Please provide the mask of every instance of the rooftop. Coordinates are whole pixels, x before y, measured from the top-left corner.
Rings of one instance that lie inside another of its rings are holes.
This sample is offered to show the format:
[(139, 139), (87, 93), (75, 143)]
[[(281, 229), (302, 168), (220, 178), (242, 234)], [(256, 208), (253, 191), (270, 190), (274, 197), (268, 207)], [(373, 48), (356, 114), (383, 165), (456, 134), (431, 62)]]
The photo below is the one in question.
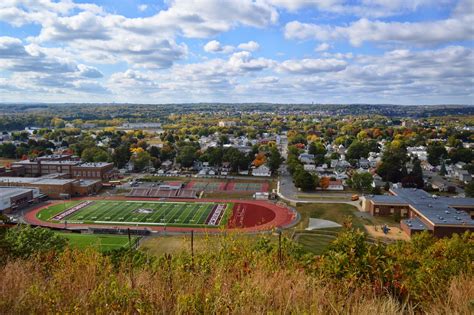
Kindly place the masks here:
[(105, 162), (94, 162), (92, 163), (83, 163), (78, 166), (81, 167), (89, 167), (93, 168), (98, 167), (102, 167), (111, 165), (113, 163)]
[(460, 224), (474, 227), (474, 221), (469, 214), (464, 211), (455, 209), (451, 206), (474, 206), (474, 198), (457, 198), (435, 197), (420, 189), (404, 188), (392, 188), (391, 192), (401, 199), (406, 201), (412, 208), (416, 209), (419, 214), (427, 219), (435, 225), (460, 225)]
[(11, 187), (0, 187), (0, 199), (6, 198), (10, 198), (23, 193), (31, 191), (32, 189), (23, 188)]
[(16, 183), (36, 185), (40, 184), (41, 185), (63, 185), (77, 181), (73, 179), (53, 179), (41, 177), (0, 177), (0, 184)]
[(405, 219), (401, 221), (403, 223), (401, 224), (405, 224), (410, 230), (419, 230), (417, 231), (429, 230), (428, 226), (427, 226), (418, 218), (412, 218), (410, 219)]

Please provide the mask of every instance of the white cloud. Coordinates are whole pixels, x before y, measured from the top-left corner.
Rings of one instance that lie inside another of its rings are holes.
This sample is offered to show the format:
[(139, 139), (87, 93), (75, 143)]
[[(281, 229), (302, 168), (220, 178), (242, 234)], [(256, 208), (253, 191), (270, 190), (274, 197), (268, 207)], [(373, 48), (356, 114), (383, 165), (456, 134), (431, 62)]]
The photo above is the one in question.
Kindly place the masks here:
[(252, 52), (257, 50), (261, 47), (260, 46), (257, 42), (253, 41), (250, 41), (246, 43), (242, 43), (238, 45), (238, 47), (239, 49)]
[(259, 100), (273, 102), (309, 102), (313, 100), (320, 102), (365, 102), (372, 103), (391, 102), (410, 103), (417, 102), (440, 103), (448, 99), (461, 100), (473, 95), (472, 85), (474, 54), (471, 49), (458, 46), (453, 46), (442, 49), (422, 51), (398, 50), (391, 51), (379, 56), (355, 56), (349, 61), (333, 59), (319, 59), (287, 60), (280, 63), (272, 60), (254, 58), (247, 52), (237, 52), (226, 60), (218, 58), (199, 63), (174, 65), (167, 73), (129, 71), (113, 75), (107, 87), (126, 99), (132, 95), (150, 95), (163, 101), (184, 102), (195, 101), (252, 101)]
[(211, 53), (231, 53), (233, 50), (234, 52), (234, 47), (229, 45), (227, 45), (223, 46), (220, 42), (216, 40), (211, 40), (213, 41), (210, 41), (203, 47), (206, 52)]
[(282, 72), (283, 71), (291, 73), (306, 74), (311, 74), (323, 72), (335, 72), (344, 70), (347, 66), (347, 62), (343, 60), (331, 59), (303, 59), (301, 60), (289, 60), (282, 62), (279, 68)]
[(259, 71), (271, 67), (275, 64), (274, 61), (264, 58), (253, 58), (250, 52), (245, 51), (241, 51), (233, 54), (230, 58), (229, 63), (233, 68), (245, 71)]
[(138, 10), (141, 12), (143, 12), (147, 10), (148, 8), (149, 7), (145, 4), (142, 4), (138, 6)]
[(293, 21), (286, 24), (284, 33), (286, 38), (302, 40), (313, 39), (321, 41), (348, 40), (354, 46), (359, 46), (366, 42), (379, 42), (408, 43), (414, 45), (431, 45), (473, 40), (474, 38), (474, 11), (465, 11), (458, 8), (461, 7), (465, 8), (465, 1), (461, 1), (458, 6), (453, 12), (452, 16), (446, 19), (441, 20), (418, 22), (388, 22), (363, 18), (356, 21), (347, 26), (322, 25), (309, 23), (302, 23), (298, 21)]
[(383, 17), (395, 15), (408, 12), (413, 12), (425, 6), (444, 5), (453, 1), (451, 0), (366, 0), (268, 0), (273, 5), (293, 11), (297, 11), (303, 8), (311, 7), (323, 12), (328, 12), (334, 14), (353, 15), (363, 17)]
[(331, 48), (331, 45), (327, 43), (322, 43), (316, 47), (315, 50), (317, 52), (322, 52), (326, 51)]

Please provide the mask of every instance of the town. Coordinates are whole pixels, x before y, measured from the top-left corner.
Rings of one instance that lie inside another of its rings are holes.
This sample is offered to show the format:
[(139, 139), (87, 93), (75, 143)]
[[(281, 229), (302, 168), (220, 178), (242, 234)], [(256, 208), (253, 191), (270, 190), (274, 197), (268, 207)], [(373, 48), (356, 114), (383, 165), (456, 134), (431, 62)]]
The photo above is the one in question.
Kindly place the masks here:
[(474, 314), (474, 0), (126, 0), (0, 0), (0, 314), (329, 314), (340, 315)]
[[(23, 130), (13, 130), (8, 124), (10, 119), (17, 119), (20, 125), (26, 114), (19, 112), (0, 121), (4, 129), (0, 139), (2, 208), (5, 218), (18, 222), (24, 220), (18, 210), (49, 198), (63, 200), (77, 197), (98, 196), (119, 196), (187, 199), (214, 198), (237, 198), (267, 200), (280, 200), (297, 209), (298, 203), (312, 201), (345, 204), (354, 208), (353, 215), (362, 217), (374, 227), (366, 227), (376, 237), (377, 222), (386, 217), (378, 229), (388, 225), (382, 238), (391, 239), (425, 230), (444, 236), (474, 229), (472, 217), (474, 208), (473, 154), (474, 146), (471, 116), (406, 118), (394, 116), (342, 115), (334, 117), (329, 108), (314, 106), (314, 111), (296, 109), (294, 115), (289, 108), (280, 113), (247, 106), (246, 110), (222, 109), (214, 111), (197, 106), (191, 113), (161, 115), (151, 120), (118, 118), (86, 120), (54, 116), (53, 112), (64, 110), (61, 106), (53, 107), (42, 119), (43, 123), (26, 126)], [(400, 195), (401, 190), (423, 191), (427, 203), (438, 205), (427, 215), (410, 202), (388, 197)], [(112, 106), (102, 108), (105, 116), (118, 110)], [(125, 117), (132, 108), (124, 106)], [(334, 224), (344, 224), (339, 217)], [(432, 217), (443, 218), (434, 223)], [(310, 222), (304, 229), (312, 229)]]

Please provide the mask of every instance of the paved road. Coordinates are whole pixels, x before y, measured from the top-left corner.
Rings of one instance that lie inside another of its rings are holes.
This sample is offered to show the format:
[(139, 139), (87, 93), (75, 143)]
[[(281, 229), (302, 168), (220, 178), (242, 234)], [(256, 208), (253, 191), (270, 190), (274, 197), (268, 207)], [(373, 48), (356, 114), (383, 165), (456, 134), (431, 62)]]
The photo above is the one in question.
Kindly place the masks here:
[(282, 165), (280, 172), (280, 176), (278, 184), (278, 193), (281, 198), (290, 202), (299, 203), (305, 203), (309, 204), (316, 203), (323, 204), (334, 203), (349, 204), (355, 206), (359, 211), (363, 211), (359, 201), (351, 201), (347, 200), (347, 196), (343, 195), (340, 199), (333, 198), (337, 194), (328, 194), (327, 196), (332, 198), (330, 199), (321, 199), (321, 197), (324, 197), (323, 193), (315, 193), (315, 199), (306, 198), (302, 199), (297, 197), (298, 191), (293, 182), (291, 176), (286, 169), (286, 165)]

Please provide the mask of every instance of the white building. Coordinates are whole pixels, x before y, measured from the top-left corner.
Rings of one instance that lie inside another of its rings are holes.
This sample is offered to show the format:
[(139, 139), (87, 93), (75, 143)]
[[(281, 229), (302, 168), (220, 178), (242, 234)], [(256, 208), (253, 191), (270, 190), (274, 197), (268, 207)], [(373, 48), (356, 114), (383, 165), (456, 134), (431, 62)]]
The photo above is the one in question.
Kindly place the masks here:
[(336, 181), (330, 181), (328, 186), (327, 189), (327, 190), (338, 191), (343, 191), (344, 189), (344, 187), (342, 181), (338, 180), (334, 180)]
[(219, 121), (218, 126), (221, 127), (233, 127), (237, 125), (238, 124), (234, 121)]
[(252, 171), (252, 175), (254, 176), (263, 177), (269, 177), (271, 176), (271, 172), (269, 168), (265, 165), (262, 165), (258, 167), (253, 169)]

